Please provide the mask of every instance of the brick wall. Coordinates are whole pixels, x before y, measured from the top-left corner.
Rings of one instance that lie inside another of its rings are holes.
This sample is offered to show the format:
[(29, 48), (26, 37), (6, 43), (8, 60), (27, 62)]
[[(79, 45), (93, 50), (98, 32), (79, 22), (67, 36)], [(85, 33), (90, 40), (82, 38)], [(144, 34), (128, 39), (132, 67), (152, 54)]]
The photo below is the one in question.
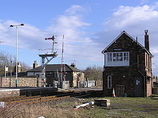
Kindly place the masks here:
[[(26, 77), (19, 77), (17, 78), (18, 80), (18, 87), (41, 87), (41, 82), (40, 78), (28, 77), (30, 78)], [(2, 77), (1, 79), (0, 77), (0, 87), (16, 87), (15, 82), (16, 78), (5, 77), (7, 78)]]

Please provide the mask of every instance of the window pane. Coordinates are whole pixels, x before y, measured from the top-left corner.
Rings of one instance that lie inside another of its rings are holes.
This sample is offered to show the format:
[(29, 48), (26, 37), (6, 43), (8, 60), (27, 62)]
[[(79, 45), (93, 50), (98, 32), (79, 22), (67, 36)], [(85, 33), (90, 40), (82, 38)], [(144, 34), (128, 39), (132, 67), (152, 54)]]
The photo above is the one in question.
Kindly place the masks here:
[(122, 61), (122, 53), (117, 53), (117, 61)]
[(115, 53), (113, 53), (113, 61), (117, 61), (117, 54)]
[(110, 75), (108, 76), (107, 77), (107, 88), (110, 89), (112, 88), (112, 76)]
[(129, 57), (128, 53), (124, 53), (124, 61), (129, 61)]
[(108, 61), (112, 61), (112, 53), (108, 53)]
[(129, 66), (129, 52), (107, 52), (106, 55), (105, 60), (106, 58), (105, 62), (105, 66)]

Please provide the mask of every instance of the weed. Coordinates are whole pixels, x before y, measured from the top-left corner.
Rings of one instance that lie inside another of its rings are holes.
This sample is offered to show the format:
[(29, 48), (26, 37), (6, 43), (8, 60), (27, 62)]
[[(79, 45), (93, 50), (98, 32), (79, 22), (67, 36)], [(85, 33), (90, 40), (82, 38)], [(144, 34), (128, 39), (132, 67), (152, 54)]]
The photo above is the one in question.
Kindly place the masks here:
[(110, 97), (106, 97), (106, 99), (110, 99), (111, 104), (109, 108), (107, 108), (99, 106), (87, 106), (83, 108), (80, 108), (76, 110), (73, 109), (74, 106), (81, 104), (88, 101), (92, 101), (95, 99), (101, 99), (99, 98), (88, 98), (83, 100), (75, 98), (64, 99), (55, 101), (44, 102), (40, 103), (32, 104), (16, 104), (5, 107), (0, 109), (0, 118), (38, 118), (39, 116), (43, 116), (47, 118), (97, 118), (154, 118), (158, 117), (158, 107), (157, 100), (155, 100), (148, 98), (139, 98), (133, 97), (135, 98), (125, 97), (118, 97), (114, 98)]

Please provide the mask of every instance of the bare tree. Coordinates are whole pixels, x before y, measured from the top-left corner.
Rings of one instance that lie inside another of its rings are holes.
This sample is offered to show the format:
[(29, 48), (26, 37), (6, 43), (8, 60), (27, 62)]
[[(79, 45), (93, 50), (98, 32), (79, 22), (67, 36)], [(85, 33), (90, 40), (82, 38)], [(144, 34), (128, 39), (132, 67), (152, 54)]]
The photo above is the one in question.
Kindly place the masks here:
[[(14, 72), (15, 72), (16, 59), (15, 56), (13, 56), (7, 52), (2, 50), (0, 50), (0, 75), (4, 75), (4, 70), (5, 66), (9, 67), (9, 70), (7, 71)], [(22, 71), (24, 72), (28, 70), (29, 69), (29, 65), (28, 67), (25, 63), (19, 62), (17, 63), (20, 63), (22, 66)]]
[(26, 63), (23, 62), (22, 64), (22, 62), (20, 63), (22, 68), (22, 72), (25, 72), (30, 69), (30, 65), (29, 67)]
[(95, 65), (91, 67), (87, 67), (85, 71), (84, 70), (85, 76), (88, 80), (102, 80), (102, 72), (103, 68)]

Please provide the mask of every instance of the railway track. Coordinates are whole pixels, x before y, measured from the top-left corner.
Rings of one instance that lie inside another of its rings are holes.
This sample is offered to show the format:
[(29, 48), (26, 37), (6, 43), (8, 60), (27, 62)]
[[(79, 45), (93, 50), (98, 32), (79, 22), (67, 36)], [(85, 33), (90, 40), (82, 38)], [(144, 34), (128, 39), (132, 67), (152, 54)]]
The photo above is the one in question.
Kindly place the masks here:
[(56, 100), (68, 98), (70, 98), (70, 96), (59, 96), (61, 97), (53, 96), (42, 97), (38, 96), (32, 96), (28, 97), (24, 96), (17, 96), (15, 97), (2, 98), (1, 97), (0, 102), (5, 102), (6, 105), (17, 104), (22, 104), (20, 103), (25, 104), (33, 104), (38, 103), (51, 101)]
[(46, 102), (51, 101), (64, 99), (72, 97), (79, 98), (79, 97), (82, 98), (80, 97), (90, 96), (90, 94), (88, 93), (73, 93), (69, 92), (71, 93), (61, 93), (54, 96), (48, 96), (44, 97), (38, 96), (28, 96), (30, 97), (22, 96), (18, 96), (10, 97), (0, 98), (0, 102), (5, 102), (6, 105), (17, 104), (22, 104), (20, 103), (25, 104), (32, 104)]

